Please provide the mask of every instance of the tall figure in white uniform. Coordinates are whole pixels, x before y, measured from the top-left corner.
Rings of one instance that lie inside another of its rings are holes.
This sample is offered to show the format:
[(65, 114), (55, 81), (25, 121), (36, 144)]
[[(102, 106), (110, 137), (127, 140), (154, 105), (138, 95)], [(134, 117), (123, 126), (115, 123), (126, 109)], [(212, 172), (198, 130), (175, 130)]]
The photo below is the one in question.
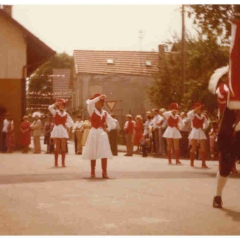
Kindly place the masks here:
[(85, 146), (83, 150), (82, 158), (91, 160), (91, 178), (95, 178), (95, 173), (96, 159), (101, 159), (102, 169), (102, 177), (106, 179), (109, 178), (107, 172), (107, 159), (112, 157), (112, 153), (110, 147), (107, 131), (115, 128), (116, 126), (115, 120), (104, 110), (102, 108), (104, 104), (104, 100), (105, 100), (107, 96), (102, 94), (96, 94), (91, 98), (86, 101), (87, 105), (87, 109), (89, 114), (92, 127), (90, 130)]
[(69, 137), (67, 129), (68, 127), (72, 127), (73, 123), (74, 123), (72, 119), (69, 115), (65, 110), (66, 101), (63, 99), (58, 99), (56, 103), (48, 107), (50, 112), (51, 112), (54, 117), (54, 121), (55, 125), (51, 133), (51, 138), (53, 138), (56, 145), (55, 150), (55, 167), (58, 167), (58, 157), (60, 149), (61, 147), (62, 163), (62, 167), (66, 167), (65, 165), (66, 145), (66, 141)]

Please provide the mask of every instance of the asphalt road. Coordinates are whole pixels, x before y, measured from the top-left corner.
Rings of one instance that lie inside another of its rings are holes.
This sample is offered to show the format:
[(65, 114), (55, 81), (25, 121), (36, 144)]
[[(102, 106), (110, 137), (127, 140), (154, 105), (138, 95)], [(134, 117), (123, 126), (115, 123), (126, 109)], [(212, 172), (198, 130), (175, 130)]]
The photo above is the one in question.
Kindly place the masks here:
[(97, 179), (90, 179), (90, 164), (88, 160), (82, 160), (81, 156), (73, 154), (73, 145), (70, 144), (69, 153), (66, 157), (66, 168), (53, 168), (53, 155), (45, 154), (21, 154), (20, 152), (11, 154), (0, 154), (0, 235), (132, 235), (240, 235), (240, 193), (240, 174), (231, 175), (224, 190), (223, 197), (224, 209), (212, 209), (212, 200), (214, 195), (216, 181), (215, 177), (218, 167), (218, 162), (208, 161), (209, 169), (200, 169), (201, 161), (195, 161), (196, 168), (190, 168), (188, 160), (182, 160), (183, 165), (168, 165), (166, 159), (148, 157), (144, 158), (138, 155), (131, 157), (124, 157), (122, 153), (108, 161), (108, 171), (110, 179), (106, 180), (102, 179), (100, 161), (97, 161), (96, 171)]

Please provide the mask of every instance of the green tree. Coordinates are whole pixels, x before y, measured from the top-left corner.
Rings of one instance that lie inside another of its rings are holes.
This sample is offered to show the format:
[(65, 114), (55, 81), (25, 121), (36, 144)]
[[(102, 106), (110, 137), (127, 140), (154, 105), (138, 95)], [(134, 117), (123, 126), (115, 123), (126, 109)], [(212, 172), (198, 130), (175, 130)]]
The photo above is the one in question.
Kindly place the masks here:
[(172, 102), (178, 102), (181, 106), (181, 110), (189, 110), (194, 103), (198, 101), (203, 103), (208, 111), (213, 113), (215, 108), (217, 107), (216, 97), (208, 92), (208, 83), (211, 76), (215, 69), (227, 65), (228, 61), (229, 49), (228, 47), (221, 46), (216, 43), (216, 38), (212, 37), (209, 39), (204, 39), (200, 36), (195, 39), (188, 36), (186, 40), (186, 72), (185, 93), (183, 97), (181, 93), (182, 80), (181, 75), (181, 40), (177, 37), (174, 43), (178, 53), (165, 53), (160, 61), (158, 68), (158, 72), (153, 76), (153, 80), (150, 86), (148, 87), (147, 92), (148, 97), (152, 104), (158, 107), (167, 107)]
[(39, 95), (29, 94), (27, 100), (28, 107), (36, 106), (35, 107), (45, 104), (48, 105), (52, 103), (52, 95), (47, 96), (43, 97), (45, 95), (49, 93), (52, 93), (53, 90), (52, 85), (52, 79), (49, 75), (53, 75), (53, 69), (68, 68), (72, 68), (73, 64), (73, 58), (67, 54), (65, 53), (60, 53), (52, 57), (49, 61), (44, 64), (32, 74), (29, 80), (29, 92), (37, 92), (38, 94)]
[(202, 30), (200, 31), (208, 37), (215, 36), (220, 37), (222, 43), (229, 43), (229, 37), (231, 33), (231, 20), (233, 17), (233, 15), (237, 16), (238, 15), (239, 17), (240, 9), (240, 5), (232, 5), (226, 4), (222, 5), (216, 4), (204, 4), (200, 5), (185, 5), (187, 6), (187, 10), (188, 16), (193, 18), (195, 26), (196, 26)]

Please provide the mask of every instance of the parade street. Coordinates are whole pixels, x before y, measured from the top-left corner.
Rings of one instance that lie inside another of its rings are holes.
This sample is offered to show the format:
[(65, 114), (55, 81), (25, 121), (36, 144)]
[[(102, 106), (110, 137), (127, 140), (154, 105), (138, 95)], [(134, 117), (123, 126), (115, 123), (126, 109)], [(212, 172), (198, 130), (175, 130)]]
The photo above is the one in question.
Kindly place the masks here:
[(1, 235), (240, 235), (240, 194), (240, 174), (232, 174), (223, 193), (223, 209), (215, 209), (211, 206), (216, 187), (216, 174), (219, 164), (215, 161), (207, 161), (208, 169), (200, 169), (201, 161), (195, 161), (195, 168), (189, 167), (189, 160), (181, 160), (182, 165), (168, 165), (167, 159), (150, 157), (144, 158), (137, 154), (132, 157), (125, 157), (123, 151), (108, 162), (108, 172), (110, 179), (106, 180), (101, 178), (101, 163), (97, 161), (96, 171), (97, 179), (90, 179), (90, 162), (73, 153), (73, 143), (69, 143), (69, 153), (66, 157), (66, 168), (53, 168), (54, 158), (52, 154), (23, 154), (19, 152), (0, 155), (0, 231)]

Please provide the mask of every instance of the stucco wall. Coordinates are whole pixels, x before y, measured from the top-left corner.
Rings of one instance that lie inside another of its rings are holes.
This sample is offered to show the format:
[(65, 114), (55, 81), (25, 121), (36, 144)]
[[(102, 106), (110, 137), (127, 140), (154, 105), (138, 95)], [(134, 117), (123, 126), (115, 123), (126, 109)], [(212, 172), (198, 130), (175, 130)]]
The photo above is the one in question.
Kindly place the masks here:
[(23, 66), (27, 65), (26, 64), (26, 53), (27, 45), (25, 42), (22, 31), (20, 30), (14, 25), (7, 20), (2, 16), (0, 14), (0, 79), (12, 78), (13, 79), (18, 79), (22, 78), (22, 72)]
[[(143, 116), (147, 110), (151, 110), (151, 104), (147, 101), (146, 90), (147, 85), (151, 82), (151, 77), (141, 76), (134, 76), (119, 74), (104, 75), (84, 74), (79, 74), (75, 83), (75, 87), (78, 87), (80, 90), (80, 99), (82, 99), (83, 105), (85, 109), (85, 115), (87, 118), (86, 111), (86, 106), (85, 101), (96, 92), (103, 93), (107, 95), (107, 101), (121, 100), (117, 104), (113, 112), (117, 117), (120, 121), (122, 126), (125, 120), (125, 115), (130, 113), (134, 116), (139, 114)], [(105, 105), (105, 109), (110, 112), (109, 108)]]

